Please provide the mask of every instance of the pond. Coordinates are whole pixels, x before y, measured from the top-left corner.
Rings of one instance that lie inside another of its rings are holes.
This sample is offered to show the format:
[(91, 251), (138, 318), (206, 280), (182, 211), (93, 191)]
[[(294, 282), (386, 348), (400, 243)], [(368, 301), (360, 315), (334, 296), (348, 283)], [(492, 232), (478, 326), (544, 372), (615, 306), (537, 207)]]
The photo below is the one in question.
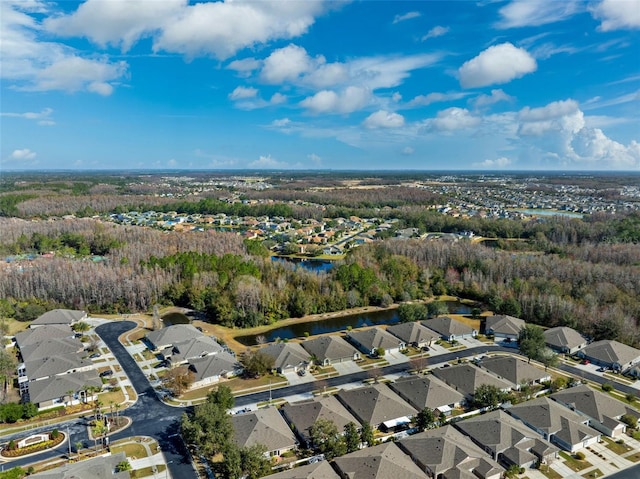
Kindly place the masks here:
[[(277, 339), (290, 339), (298, 337), (303, 337), (307, 331), (311, 336), (320, 334), (324, 334), (344, 330), (350, 325), (353, 329), (357, 328), (382, 324), (394, 324), (399, 322), (399, 319), (396, 308), (392, 310), (379, 310), (351, 315), (317, 320), (294, 324), (273, 329), (265, 333), (258, 335), (263, 337), (266, 342), (271, 342)], [(472, 307), (456, 301), (447, 301), (446, 303), (449, 309), (449, 314), (471, 314)], [(256, 335), (237, 336), (235, 339), (242, 344), (248, 346), (252, 346), (257, 344)]]
[(329, 260), (307, 259), (294, 258), (286, 257), (282, 257), (272, 256), (271, 259), (275, 262), (291, 263), (298, 267), (301, 267), (305, 269), (319, 273), (322, 272), (327, 272), (333, 268), (335, 264), (335, 262)]
[(190, 324), (191, 320), (185, 314), (178, 312), (173, 312), (165, 315), (161, 318), (164, 326), (165, 327), (178, 324)]

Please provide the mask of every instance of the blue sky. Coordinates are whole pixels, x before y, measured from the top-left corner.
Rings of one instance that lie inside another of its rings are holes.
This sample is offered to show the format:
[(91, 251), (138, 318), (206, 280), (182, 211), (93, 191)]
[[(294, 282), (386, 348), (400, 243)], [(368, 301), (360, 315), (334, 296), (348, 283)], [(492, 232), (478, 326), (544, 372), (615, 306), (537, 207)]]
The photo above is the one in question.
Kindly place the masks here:
[(386, 1), (269, 1), (191, 2), (184, 0), (89, 0), (85, 1), (1, 0), (0, 5), (0, 163), (1, 169), (276, 169), (447, 170), (451, 169), (518, 170), (545, 169), (580, 170), (640, 170), (640, 0)]

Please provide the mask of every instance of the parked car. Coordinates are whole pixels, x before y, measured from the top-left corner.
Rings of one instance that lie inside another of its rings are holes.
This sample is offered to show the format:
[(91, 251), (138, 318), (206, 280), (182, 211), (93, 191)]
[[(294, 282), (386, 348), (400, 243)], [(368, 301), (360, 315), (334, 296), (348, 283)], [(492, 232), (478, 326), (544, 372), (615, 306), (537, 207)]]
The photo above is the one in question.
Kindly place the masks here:
[(91, 359), (94, 359), (99, 357), (101, 356), (99, 352), (98, 354), (97, 352), (92, 354), (88, 357)]
[(298, 370), (298, 375), (301, 376), (301, 377), (306, 375), (306, 371), (305, 369), (302, 369)]
[(113, 375), (113, 371), (111, 369), (103, 371), (98, 375), (101, 377), (105, 377)]

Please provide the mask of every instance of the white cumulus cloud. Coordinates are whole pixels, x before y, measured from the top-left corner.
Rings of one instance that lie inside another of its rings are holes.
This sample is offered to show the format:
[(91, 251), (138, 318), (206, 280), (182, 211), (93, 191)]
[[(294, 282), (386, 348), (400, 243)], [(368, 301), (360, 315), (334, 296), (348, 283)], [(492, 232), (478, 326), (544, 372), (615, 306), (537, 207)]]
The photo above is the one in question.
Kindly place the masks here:
[(273, 121), (272, 120), (271, 126), (281, 128), (281, 127), (285, 127), (291, 124), (291, 120), (288, 118), (283, 118), (281, 119), (277, 119)]
[(301, 106), (315, 113), (350, 113), (363, 108), (368, 105), (371, 99), (371, 93), (369, 89), (361, 87), (350, 86), (338, 92), (331, 90), (323, 90), (318, 92), (314, 95), (306, 98), (300, 102)]
[(510, 102), (514, 100), (514, 98), (506, 93), (501, 89), (493, 89), (489, 95), (485, 94), (481, 94), (472, 101), (473, 105), (477, 108), (481, 108), (503, 101)]
[(36, 121), (39, 125), (44, 126), (52, 126), (56, 124), (54, 120), (51, 117), (53, 109), (49, 108), (45, 108), (39, 112), (23, 112), (25, 113), (6, 112), (0, 113), (0, 116), (19, 118)]
[(407, 106), (413, 107), (418, 106), (427, 106), (433, 103), (440, 102), (456, 100), (463, 98), (469, 94), (462, 92), (451, 92), (445, 93), (437, 92), (433, 92), (426, 95), (418, 95), (408, 102)]
[(314, 163), (314, 164), (319, 165), (322, 163), (322, 158), (318, 155), (314, 153), (310, 153), (312, 154), (307, 155), (307, 159), (308, 159)]
[(11, 157), (12, 158), (19, 161), (27, 161), (35, 159), (37, 155), (36, 152), (33, 151), (27, 148), (23, 149), (17, 149), (12, 152)]
[(448, 27), (439, 26), (435, 26), (426, 34), (420, 40), (425, 41), (431, 38), (434, 38), (442, 36), (449, 32), (450, 28)]
[(509, 158), (501, 157), (494, 160), (491, 159), (487, 159), (481, 162), (477, 163), (473, 163), (473, 166), (477, 167), (486, 168), (503, 168), (510, 165), (513, 162)]
[(268, 169), (277, 168), (284, 168), (288, 166), (286, 162), (281, 162), (271, 157), (271, 155), (261, 155), (258, 160), (252, 162), (247, 166), (254, 168)]
[(516, 47), (509, 42), (489, 47), (474, 58), (464, 63), (458, 71), (461, 85), (466, 88), (480, 87), (495, 84), (502, 84), (536, 71), (537, 67), (536, 61), (525, 49)]
[(257, 97), (258, 92), (257, 88), (249, 87), (237, 86), (229, 95), (230, 100), (237, 100)]
[(397, 113), (380, 110), (373, 113), (366, 118), (363, 123), (364, 126), (371, 129), (380, 128), (398, 128), (404, 126), (405, 120), (403, 116)]
[(474, 116), (466, 109), (462, 108), (452, 107), (438, 112), (436, 118), (427, 121), (427, 127), (430, 129), (444, 132), (448, 132), (475, 127), (481, 123), (481, 118)]
[[(286, 81), (294, 81), (302, 74), (310, 71), (315, 61), (309, 56), (304, 48), (296, 45), (291, 44), (286, 47), (274, 51), (264, 60), (260, 78), (267, 82), (276, 84)], [(323, 62), (322, 59), (317, 61)]]
[(601, 20), (601, 24), (598, 28), (602, 31), (608, 31), (622, 29), (640, 29), (640, 0), (604, 0), (590, 9), (594, 18)]

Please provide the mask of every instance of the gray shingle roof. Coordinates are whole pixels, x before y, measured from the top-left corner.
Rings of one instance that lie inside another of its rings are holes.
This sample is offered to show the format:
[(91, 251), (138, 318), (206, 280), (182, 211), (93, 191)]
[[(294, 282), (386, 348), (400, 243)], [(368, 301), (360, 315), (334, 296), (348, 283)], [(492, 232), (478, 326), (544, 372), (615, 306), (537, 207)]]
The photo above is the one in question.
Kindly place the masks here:
[(91, 386), (102, 387), (102, 382), (95, 370), (91, 370), (59, 375), (28, 383), (30, 402), (37, 404), (63, 397), (70, 391), (78, 392), (84, 390), (86, 386)]
[(362, 423), (365, 421), (369, 422), (372, 426), (376, 427), (383, 422), (407, 416), (414, 416), (418, 411), (407, 403), (402, 398), (392, 391), (385, 384), (376, 384), (371, 386), (347, 390), (342, 390), (338, 392), (337, 397), (354, 416)]
[(315, 356), (320, 362), (324, 362), (326, 358), (331, 361), (335, 361), (343, 359), (352, 359), (357, 352), (355, 348), (348, 343), (343, 339), (334, 335), (327, 336), (320, 336), (316, 338), (307, 340), (300, 344), (307, 351), (309, 355)]
[(418, 322), (410, 322), (393, 325), (388, 327), (386, 331), (399, 338), (407, 344), (417, 344), (425, 342), (429, 342), (438, 338), (439, 336), (429, 329), (425, 327)]
[(366, 448), (334, 459), (334, 463), (341, 473), (342, 477), (350, 479), (423, 479), (427, 478), (426, 474), (420, 470), (416, 464), (393, 443), (389, 442), (381, 445)]
[(384, 330), (377, 327), (373, 327), (362, 331), (353, 331), (347, 334), (349, 338), (351, 338), (368, 351), (371, 351), (378, 348), (384, 348), (385, 350), (398, 348), (400, 345), (400, 340)]
[(446, 473), (455, 469), (470, 473), (477, 472), (479, 477), (499, 475), (505, 470), (485, 452), (477, 446), (467, 437), (451, 426), (451, 424), (443, 427), (423, 432), (403, 439), (398, 442), (399, 447), (404, 450), (422, 467), (427, 467), (435, 477)]
[(338, 475), (327, 461), (322, 461), (314, 464), (310, 464), (267, 476), (268, 479), (341, 479)]
[(94, 458), (88, 459), (75, 463), (63, 463), (54, 469), (34, 474), (29, 476), (30, 478), (43, 479), (128, 479), (131, 477), (129, 471), (115, 472), (117, 464), (125, 460), (126, 456), (124, 452), (120, 452), (107, 456), (101, 456)]
[(191, 359), (211, 354), (215, 354), (224, 351), (224, 348), (213, 338), (205, 335), (201, 335), (181, 342), (174, 343), (171, 352), (171, 361), (176, 364)]
[(283, 418), (275, 407), (267, 407), (251, 412), (232, 416), (232, 422), (234, 430), (234, 440), (239, 447), (247, 447), (259, 444), (264, 445), (268, 451), (289, 448), (296, 444), (295, 436)]
[(525, 322), (521, 319), (506, 315), (494, 315), (486, 318), (485, 329), (487, 332), (492, 331), (493, 333), (515, 335), (519, 334), (520, 330), (524, 328)]
[(274, 358), (274, 367), (277, 369), (283, 369), (291, 367), (296, 367), (303, 363), (308, 363), (310, 359), (309, 353), (303, 349), (301, 345), (297, 343), (285, 342), (281, 342), (277, 343), (272, 343), (261, 349), (260, 351)]
[(512, 356), (497, 356), (495, 357), (485, 357), (480, 363), (480, 365), (495, 374), (509, 381), (514, 384), (518, 385), (524, 382), (538, 381), (549, 377), (549, 373), (542, 370), (533, 365)]
[(500, 389), (509, 389), (516, 386), (504, 379), (500, 379), (496, 376), (482, 369), (470, 364), (461, 364), (446, 368), (438, 368), (433, 370), (432, 374), (465, 395), (472, 396), (479, 386), (485, 384), (489, 384), (497, 387)]
[(27, 376), (30, 380), (51, 376), (82, 368), (94, 366), (92, 361), (82, 359), (78, 353), (72, 353), (62, 356), (55, 356), (40, 358), (25, 362), (25, 368)]
[(67, 325), (46, 325), (16, 333), (16, 342), (19, 348), (22, 348), (29, 345), (41, 342), (48, 339), (63, 338), (70, 338), (74, 337), (74, 331)]
[(339, 431), (343, 431), (345, 426), (352, 421), (358, 428), (360, 425), (358, 421), (338, 400), (335, 396), (326, 396), (287, 404), (280, 409), (287, 420), (294, 424), (299, 435), (303, 438), (306, 443), (309, 439), (309, 429), (317, 420), (321, 419), (330, 420), (335, 424)]
[(564, 349), (562, 348), (573, 349), (578, 347), (578, 346), (586, 344), (586, 340), (578, 332), (571, 328), (567, 327), (555, 327), (544, 331), (545, 341), (548, 346), (557, 349)]
[(442, 316), (423, 321), (422, 324), (426, 327), (436, 332), (442, 336), (448, 337), (452, 335), (468, 335), (472, 334), (473, 330), (472, 328), (448, 316)]
[(45, 313), (30, 323), (30, 327), (55, 324), (64, 324), (69, 325), (86, 317), (86, 313), (84, 311), (63, 309), (55, 309)]
[(432, 375), (427, 376), (413, 376), (401, 378), (390, 384), (390, 387), (417, 409), (420, 410), (426, 407), (433, 409), (447, 405), (460, 403), (464, 398), (463, 394), (455, 390), (439, 379)]
[(189, 340), (203, 335), (200, 331), (190, 324), (176, 324), (155, 331), (149, 332), (146, 336), (155, 348), (159, 348)]
[(54, 356), (68, 355), (71, 354), (78, 353), (84, 350), (84, 344), (79, 340), (75, 338), (53, 338), (55, 339), (46, 340), (36, 343), (30, 344), (21, 348), (20, 351), (23, 361), (27, 362), (42, 358), (46, 358)]
[(602, 340), (590, 344), (582, 349), (582, 355), (595, 359), (603, 363), (613, 364), (617, 363), (623, 365), (640, 361), (640, 350), (616, 341), (610, 340)]
[(581, 413), (602, 423), (609, 418), (618, 418), (623, 415), (629, 413), (640, 418), (640, 413), (632, 408), (604, 393), (593, 389), (586, 385), (580, 385), (575, 387), (569, 388), (553, 394), (549, 397)]
[(242, 366), (234, 356), (226, 352), (221, 352), (214, 355), (210, 355), (202, 357), (192, 358), (188, 361), (189, 368), (194, 374), (194, 381), (197, 382), (210, 377), (219, 376), (228, 373), (232, 373), (241, 370)]

